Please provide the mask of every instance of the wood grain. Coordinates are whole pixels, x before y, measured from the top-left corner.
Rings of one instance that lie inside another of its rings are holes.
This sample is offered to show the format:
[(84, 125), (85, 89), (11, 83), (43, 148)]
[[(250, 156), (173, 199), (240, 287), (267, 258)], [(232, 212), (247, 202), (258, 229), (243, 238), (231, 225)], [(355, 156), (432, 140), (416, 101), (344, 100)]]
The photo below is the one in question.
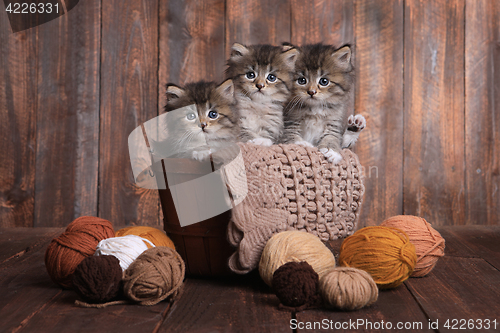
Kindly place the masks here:
[(279, 45), (284, 42), (290, 42), (291, 32), (291, 5), (289, 0), (282, 0), (270, 2), (266, 2), (255, 0), (244, 1), (232, 0), (226, 1), (225, 52), (226, 59), (229, 58), (231, 46), (236, 42), (246, 45), (259, 44), (270, 44)]
[(499, 193), (500, 179), (500, 75), (500, 2), (492, 0), (483, 0), (479, 1), (466, 1), (465, 60), (465, 114), (466, 194), (466, 224), (486, 224), (491, 225), (500, 224), (500, 197)]
[[(482, 259), (449, 257), (441, 258), (434, 270), (427, 276), (423, 278), (412, 278), (406, 281), (405, 284), (419, 303), (431, 321), (439, 320), (439, 332), (453, 332), (444, 327), (446, 320), (459, 319), (483, 319), (498, 320), (498, 301), (500, 297), (500, 271), (492, 267)], [(467, 331), (488, 331), (477, 329), (470, 329)]]
[[(448, 228), (447, 230), (452, 234), (449, 238), (455, 240), (465, 248), (470, 250), (474, 255), (476, 257), (482, 258), (491, 265), (500, 271), (500, 226), (488, 226), (488, 233), (484, 233), (484, 226), (468, 226)], [(449, 245), (447, 240), (446, 247), (446, 254), (449, 255)]]
[(360, 219), (360, 227), (379, 224), (387, 218), (403, 213), (403, 140), (403, 70), (403, 1), (358, 1), (356, 5), (355, 18), (356, 48), (357, 52), (356, 65), (356, 97), (355, 112), (364, 116), (367, 121), (367, 127), (361, 134), (355, 148), (365, 172), (365, 196)]
[(99, 163), (99, 216), (109, 220), (114, 224), (129, 225), (159, 225), (159, 207), (157, 191), (144, 189), (135, 185), (128, 153), (128, 135), (142, 123), (157, 116), (158, 76), (158, 1), (121, 1), (103, 1), (102, 14), (101, 96), (100, 106), (101, 116)]
[(44, 249), (48, 244), (49, 241), (58, 236), (64, 231), (64, 228), (31, 228), (18, 227), (14, 228), (0, 228), (0, 269), (6, 265), (11, 265), (25, 255), (42, 248)]
[(37, 130), (36, 159), (35, 226), (65, 226), (81, 215), (97, 215), (97, 195), (99, 124), (99, 69), (100, 25), (100, 1), (94, 2), (83, 2), (68, 14), (38, 27), (37, 83)]
[[(297, 320), (301, 322), (321, 322), (325, 319), (333, 324), (333, 329), (328, 327), (329, 331), (354, 332), (364, 332), (385, 331), (389, 332), (389, 330), (380, 330), (374, 329), (373, 324), (377, 322), (380, 324), (383, 321), (386, 325), (390, 322), (394, 331), (402, 331), (397, 329), (397, 322), (410, 323), (422, 323), (422, 326), (414, 326), (414, 332), (434, 332), (426, 326), (427, 319), (420, 309), (418, 304), (413, 298), (410, 292), (403, 285), (395, 289), (380, 291), (378, 299), (373, 305), (351, 312), (320, 309), (313, 311), (305, 311), (296, 314)], [(348, 323), (353, 322), (361, 324), (361, 320), (365, 323), (354, 329), (344, 324), (344, 329), (336, 330), (335, 325), (341, 325), (346, 322)], [(297, 332), (310, 332), (310, 330), (304, 329), (298, 329)], [(369, 325), (367, 322), (372, 323), (372, 326), (364, 326)]]
[(464, 224), (465, 208), (464, 177), (465, 173), (464, 136), (464, 0), (444, 1), (435, 1), (431, 7), (420, 1), (409, 0), (405, 2), (405, 12), (404, 97), (404, 185), (403, 189), (404, 203), (403, 213), (423, 217), (435, 226), (449, 224)]
[(118, 332), (123, 333), (146, 332), (155, 332), (156, 327), (162, 322), (164, 317), (170, 306), (169, 302), (162, 302), (152, 306), (144, 306), (128, 304), (124, 305), (111, 306), (103, 309), (87, 308), (78, 307), (74, 303), (78, 296), (74, 291), (63, 291), (44, 306), (43, 310), (35, 314), (22, 329), (26, 332), (40, 332), (39, 328), (42, 327), (44, 332)]
[(0, 227), (32, 227), (34, 211), (35, 171), (34, 167), (36, 154), (36, 130), (37, 86), (32, 82), (36, 79), (37, 71), (37, 46), (36, 42), (38, 29), (36, 28), (13, 34), (2, 3), (0, 9), (4, 15), (0, 21), (0, 82), (0, 143)]
[(277, 310), (278, 300), (275, 295), (271, 294), (256, 272), (243, 276), (238, 276), (228, 279), (207, 280), (195, 279), (188, 279), (183, 286), (183, 290), (173, 305), (159, 331), (181, 332), (290, 332), (289, 323), (291, 317), (290, 313)]
[(159, 21), (160, 26), (159, 47), (159, 105), (159, 112), (162, 112), (166, 102), (165, 95), (165, 86), (168, 82), (181, 85), (187, 82), (192, 82), (201, 80), (212, 81), (222, 81), (225, 61), (224, 52), (224, 13), (225, 9), (224, 0), (206, 0), (198, 1), (190, 0), (186, 1), (178, 0), (160, 0)]
[[(0, 299), (0, 311), (2, 315), (0, 319), (0, 327), (3, 332), (17, 332), (32, 318), (33, 314), (37, 313), (44, 308), (45, 304), (61, 292), (61, 289), (52, 282), (46, 270), (44, 263), (44, 258), (45, 250), (52, 238), (50, 232), (47, 234), (45, 228), (37, 228), (33, 230), (42, 230), (39, 237), (33, 237), (33, 243), (25, 243), (26, 248), (31, 246), (34, 250), (26, 253), (15, 260), (10, 260), (0, 266), (0, 288), (2, 291), (2, 296)], [(32, 247), (37, 243), (42, 245), (40, 246)]]
[(321, 42), (327, 44), (332, 44), (338, 46), (349, 43), (354, 44), (354, 2), (347, 0), (291, 0), (291, 43), (299, 45), (317, 43)]

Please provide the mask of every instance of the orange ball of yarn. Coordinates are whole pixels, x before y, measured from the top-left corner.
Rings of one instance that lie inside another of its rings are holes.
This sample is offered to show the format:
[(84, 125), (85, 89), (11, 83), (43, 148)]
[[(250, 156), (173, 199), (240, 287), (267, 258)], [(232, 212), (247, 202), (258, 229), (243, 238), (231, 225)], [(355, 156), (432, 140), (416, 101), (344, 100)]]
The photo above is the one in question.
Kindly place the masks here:
[(102, 240), (107, 238), (114, 237), (114, 231), (111, 222), (100, 218), (89, 216), (84, 216), (78, 218), (69, 224), (64, 233), (52, 240), (47, 249), (45, 255), (45, 265), (48, 273), (52, 280), (64, 288), (72, 288), (72, 277), (75, 270), (83, 259), (94, 254), (98, 243)]
[(426, 220), (420, 217), (408, 215), (399, 215), (390, 218), (384, 221), (380, 226), (392, 227), (397, 228), (405, 232), (408, 236), (412, 244), (415, 246), (417, 258), (415, 268), (411, 276), (414, 277), (422, 277), (428, 274), (435, 266), (439, 257), (444, 256), (445, 241), (438, 231), (433, 228)]
[[(166, 235), (164, 231), (152, 227), (144, 226), (130, 226), (132, 227), (127, 227), (119, 230), (115, 233), (115, 237), (130, 235), (134, 235), (139, 236), (148, 240), (152, 242), (156, 246), (165, 246), (175, 250), (175, 246), (172, 240)], [(144, 242), (148, 248), (152, 247), (148, 242)]]
[(340, 249), (339, 262), (341, 266), (354, 267), (368, 272), (372, 277), (380, 289), (396, 288), (410, 276), (414, 269), (416, 261), (416, 255), (415, 248), (405, 233), (399, 229), (379, 226), (362, 228), (344, 240)]

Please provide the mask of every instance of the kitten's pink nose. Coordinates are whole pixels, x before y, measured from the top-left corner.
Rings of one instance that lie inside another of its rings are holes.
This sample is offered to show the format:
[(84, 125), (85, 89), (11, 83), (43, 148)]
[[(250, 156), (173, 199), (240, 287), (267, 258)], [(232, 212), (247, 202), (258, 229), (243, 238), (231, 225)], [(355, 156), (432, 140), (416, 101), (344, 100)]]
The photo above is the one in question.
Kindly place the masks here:
[(311, 96), (315, 95), (316, 94), (316, 90), (308, 90), (307, 93)]
[(256, 86), (259, 90), (263, 88), (264, 86), (265, 85), (261, 83), (257, 83)]

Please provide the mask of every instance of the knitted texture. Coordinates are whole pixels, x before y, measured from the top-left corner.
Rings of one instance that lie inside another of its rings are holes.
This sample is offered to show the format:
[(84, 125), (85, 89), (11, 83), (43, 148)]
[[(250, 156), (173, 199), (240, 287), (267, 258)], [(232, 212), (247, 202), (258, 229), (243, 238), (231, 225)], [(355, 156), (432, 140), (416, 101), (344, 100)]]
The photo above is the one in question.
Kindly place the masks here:
[[(346, 237), (354, 233), (358, 221), (364, 190), (362, 170), (357, 155), (345, 148), (341, 153), (343, 160), (337, 165), (333, 165), (315, 148), (282, 144), (265, 147), (252, 144), (240, 144), (245, 167), (248, 190), (246, 197), (232, 211), (232, 217), (228, 225), (228, 241), (238, 249), (229, 259), (229, 267), (236, 273), (244, 274), (256, 268), (267, 241), (276, 233), (288, 230), (297, 230), (306, 231), (317, 236), (323, 241)], [(237, 179), (237, 177), (225, 175), (230, 179)]]

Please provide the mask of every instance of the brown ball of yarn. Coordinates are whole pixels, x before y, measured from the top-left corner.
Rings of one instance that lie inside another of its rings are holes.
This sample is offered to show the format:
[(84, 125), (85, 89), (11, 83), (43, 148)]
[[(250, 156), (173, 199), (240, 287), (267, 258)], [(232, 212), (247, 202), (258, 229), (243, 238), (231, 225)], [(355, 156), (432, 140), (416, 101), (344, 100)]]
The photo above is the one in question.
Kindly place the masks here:
[(168, 247), (159, 246), (148, 249), (141, 254), (127, 269), (124, 273), (123, 284), (124, 282), (124, 292), (126, 296), (142, 305), (154, 305), (165, 299), (171, 295), (175, 296), (182, 285), (185, 273), (185, 266), (184, 262), (180, 256), (175, 250)]
[(313, 268), (320, 278), (336, 265), (335, 258), (333, 254), (320, 239), (320, 238), (310, 233), (293, 230), (278, 233), (271, 237), (267, 242), (262, 253), (259, 265), (259, 272), (261, 277), (267, 285), (271, 286), (274, 272), (280, 267), (288, 262), (296, 262), (307, 261)]
[(433, 228), (426, 220), (420, 217), (408, 215), (399, 215), (390, 218), (384, 221), (380, 226), (392, 227), (397, 228), (405, 232), (408, 236), (411, 242), (415, 247), (417, 257), (417, 261), (411, 277), (422, 277), (428, 274), (435, 266), (440, 256), (444, 256), (445, 241), (438, 231)]
[(372, 304), (378, 299), (378, 287), (370, 274), (365, 271), (351, 267), (335, 267), (320, 280), (319, 287), (321, 296), (328, 307), (350, 311), (359, 309)]
[(102, 303), (110, 301), (117, 297), (121, 289), (122, 270), (119, 261), (116, 257), (109, 255), (104, 255), (100, 256), (91, 256), (83, 259), (76, 269), (73, 275), (73, 285), (77, 293), (88, 303)]
[(45, 265), (48, 273), (52, 280), (64, 288), (72, 288), (72, 275), (76, 268), (84, 258), (93, 255), (99, 242), (104, 239), (114, 237), (114, 232), (112, 224), (108, 220), (90, 216), (84, 216), (78, 218), (69, 224), (64, 233), (52, 240), (47, 249), (45, 255)]
[(283, 305), (291, 308), (295, 311), (300, 311), (308, 307), (316, 304), (320, 298), (318, 291), (318, 286), (319, 280), (318, 275), (314, 270), (311, 265), (304, 261), (305, 262), (289, 262), (283, 265), (276, 270), (273, 275), (272, 286), (275, 293)]

